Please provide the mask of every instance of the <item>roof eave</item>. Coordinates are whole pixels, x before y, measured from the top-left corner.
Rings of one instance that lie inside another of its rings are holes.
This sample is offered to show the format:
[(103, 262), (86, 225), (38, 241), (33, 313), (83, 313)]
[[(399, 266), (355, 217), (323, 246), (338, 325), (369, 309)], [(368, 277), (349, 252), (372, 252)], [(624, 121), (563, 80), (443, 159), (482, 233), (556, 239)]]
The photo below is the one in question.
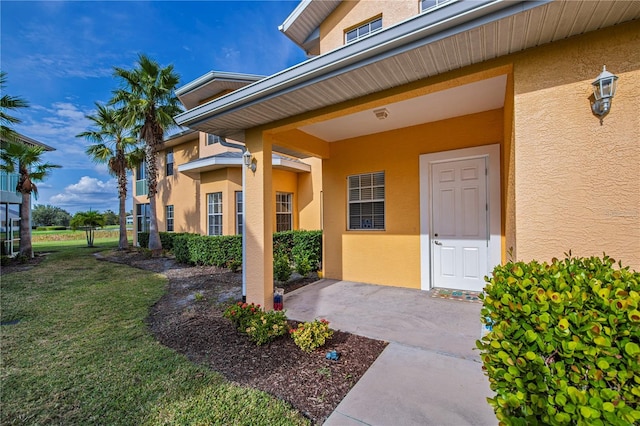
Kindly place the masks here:
[[(358, 68), (382, 57), (398, 53), (403, 49), (415, 48), (413, 40), (419, 41), (427, 37), (450, 36), (452, 28), (460, 27), (460, 32), (465, 31), (464, 23), (481, 20), (480, 24), (499, 19), (509, 13), (515, 13), (551, 2), (552, 0), (505, 2), (501, 0), (484, 0), (482, 1), (452, 3), (449, 7), (440, 9), (438, 14), (418, 15), (400, 25), (394, 26), (354, 43), (348, 44), (320, 56), (315, 57), (234, 92), (211, 101), (180, 114), (175, 117), (178, 124), (192, 127), (212, 116), (231, 112), (281, 94), (304, 87), (314, 82), (328, 78), (349, 69)], [(245, 129), (236, 129), (236, 135), (239, 131)]]

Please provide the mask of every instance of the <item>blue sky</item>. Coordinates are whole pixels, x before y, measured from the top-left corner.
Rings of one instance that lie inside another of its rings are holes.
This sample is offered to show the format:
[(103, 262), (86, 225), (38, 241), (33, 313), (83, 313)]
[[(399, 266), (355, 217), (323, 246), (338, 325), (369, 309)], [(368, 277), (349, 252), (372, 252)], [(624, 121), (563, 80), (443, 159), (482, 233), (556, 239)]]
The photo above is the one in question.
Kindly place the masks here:
[[(173, 64), (184, 85), (211, 70), (268, 75), (306, 60), (302, 50), (278, 31), (278, 27), (295, 8), (299, 1), (2, 1), (0, 5), (1, 27), (1, 70), (7, 72), (6, 93), (21, 97), (30, 103), (31, 107), (14, 114), (24, 121), (14, 128), (19, 132), (53, 147), (56, 151), (44, 154), (46, 161), (64, 166), (39, 185), (39, 196), (34, 204), (52, 204), (73, 213), (90, 209), (101, 211), (118, 209), (116, 182), (108, 173), (105, 166), (94, 164), (84, 153), (87, 142), (74, 136), (86, 130), (90, 124), (85, 115), (94, 113), (94, 102), (107, 102), (119, 82), (112, 75), (114, 66), (132, 69), (139, 53), (145, 53), (163, 65)], [(131, 209), (130, 195), (126, 209)]]

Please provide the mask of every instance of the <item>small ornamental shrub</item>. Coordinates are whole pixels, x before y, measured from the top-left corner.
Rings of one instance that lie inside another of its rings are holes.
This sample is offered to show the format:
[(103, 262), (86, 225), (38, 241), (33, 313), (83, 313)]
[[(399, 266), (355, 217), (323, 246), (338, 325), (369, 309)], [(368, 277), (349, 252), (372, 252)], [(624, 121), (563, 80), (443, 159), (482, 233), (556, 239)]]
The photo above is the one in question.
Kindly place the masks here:
[(308, 257), (303, 255), (298, 255), (300, 256), (295, 256), (294, 260), (295, 262), (295, 268), (297, 273), (304, 277), (308, 275), (311, 271), (311, 264)]
[(267, 312), (261, 311), (250, 318), (246, 331), (247, 334), (258, 346), (269, 342), (280, 336), (287, 334), (287, 319), (284, 311), (269, 311)]
[(512, 262), (495, 268), (483, 294), (482, 322), (493, 327), (477, 344), (486, 373), (495, 396), (488, 399), (502, 425), (631, 425), (640, 423), (640, 274), (618, 264), (619, 268), (613, 268), (615, 261), (608, 257), (572, 258), (570, 254), (563, 260), (552, 259), (551, 264)]
[(230, 306), (223, 312), (223, 317), (229, 319), (239, 331), (245, 333), (251, 319), (256, 315), (262, 312), (260, 305), (243, 303), (244, 302), (238, 302), (238, 303)]
[(290, 330), (290, 333), (296, 345), (302, 349), (305, 352), (309, 353), (322, 346), (333, 336), (333, 331), (329, 327), (329, 322), (323, 319), (301, 324), (295, 329)]
[(289, 259), (286, 255), (282, 255), (275, 256), (274, 259), (273, 272), (275, 280), (281, 282), (286, 282), (290, 278), (292, 274), (292, 270)]

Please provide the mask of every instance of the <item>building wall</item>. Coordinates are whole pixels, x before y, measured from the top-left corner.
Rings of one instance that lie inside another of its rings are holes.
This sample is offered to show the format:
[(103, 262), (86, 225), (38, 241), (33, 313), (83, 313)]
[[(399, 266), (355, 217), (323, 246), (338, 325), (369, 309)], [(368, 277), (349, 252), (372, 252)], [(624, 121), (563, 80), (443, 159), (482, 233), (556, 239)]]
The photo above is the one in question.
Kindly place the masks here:
[[(640, 115), (638, 111), (640, 95), (640, 21), (635, 21), (541, 47), (517, 56), (514, 61), (514, 134), (513, 143), (515, 150), (515, 246), (517, 258), (527, 261), (531, 259), (548, 260), (569, 251), (578, 256), (600, 256), (603, 252), (640, 271)], [(617, 92), (613, 100), (611, 111), (601, 125), (590, 109), (591, 83), (601, 71), (604, 63), (612, 73), (619, 76)]]
[(197, 135), (194, 135), (194, 140), (173, 147), (174, 163), (174, 172), (172, 176), (166, 176), (166, 150), (159, 151), (159, 155), (158, 205), (158, 228), (161, 233), (167, 231), (165, 206), (174, 205), (174, 232), (186, 232), (197, 233), (201, 232), (198, 219), (198, 206), (195, 202), (199, 189), (199, 182), (185, 175), (178, 172), (178, 165), (186, 163), (197, 159), (199, 153)]
[[(420, 289), (420, 227), (419, 186), (419, 155), (428, 153), (500, 143), (503, 136), (503, 109), (490, 111), (332, 143), (330, 159), (324, 161), (323, 170), (325, 247), (324, 253), (326, 278), (341, 279)], [(347, 231), (347, 195), (346, 179), (349, 175), (385, 171), (385, 217), (386, 229), (382, 231)]]
[(202, 206), (199, 217), (200, 224), (203, 235), (208, 235), (208, 194), (218, 192), (222, 192), (223, 206), (222, 204), (223, 218), (223, 235), (235, 235), (235, 191), (242, 191), (242, 181), (241, 170), (238, 166), (237, 168), (225, 168), (209, 172), (202, 173), (200, 176), (201, 185), (200, 204)]
[(302, 160), (306, 163), (311, 165), (311, 173), (299, 173), (298, 176), (297, 210), (298, 214), (298, 229), (305, 230), (316, 230), (321, 229), (322, 223), (321, 224), (322, 192), (322, 159), (310, 157)]
[(363, 0), (361, 1), (344, 1), (327, 17), (320, 27), (320, 52), (324, 53), (344, 45), (345, 32), (354, 28), (376, 17), (382, 16), (383, 29), (393, 25), (419, 13), (420, 6), (418, 0), (396, 0), (392, 1), (384, 0)]

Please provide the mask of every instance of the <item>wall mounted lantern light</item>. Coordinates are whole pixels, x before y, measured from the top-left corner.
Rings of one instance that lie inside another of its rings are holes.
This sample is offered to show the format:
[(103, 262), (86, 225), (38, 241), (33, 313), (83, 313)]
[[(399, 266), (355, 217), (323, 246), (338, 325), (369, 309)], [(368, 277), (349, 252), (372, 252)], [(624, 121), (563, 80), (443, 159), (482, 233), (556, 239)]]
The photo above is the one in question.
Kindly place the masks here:
[(595, 100), (592, 105), (592, 110), (594, 114), (600, 117), (601, 124), (604, 117), (610, 110), (612, 98), (615, 94), (617, 86), (617, 81), (618, 77), (606, 70), (606, 66), (603, 66), (603, 70), (593, 83), (594, 98)]
[(255, 163), (254, 161), (253, 163), (253, 157), (249, 151), (245, 150), (243, 154), (243, 162), (245, 166), (255, 173), (257, 167)]

